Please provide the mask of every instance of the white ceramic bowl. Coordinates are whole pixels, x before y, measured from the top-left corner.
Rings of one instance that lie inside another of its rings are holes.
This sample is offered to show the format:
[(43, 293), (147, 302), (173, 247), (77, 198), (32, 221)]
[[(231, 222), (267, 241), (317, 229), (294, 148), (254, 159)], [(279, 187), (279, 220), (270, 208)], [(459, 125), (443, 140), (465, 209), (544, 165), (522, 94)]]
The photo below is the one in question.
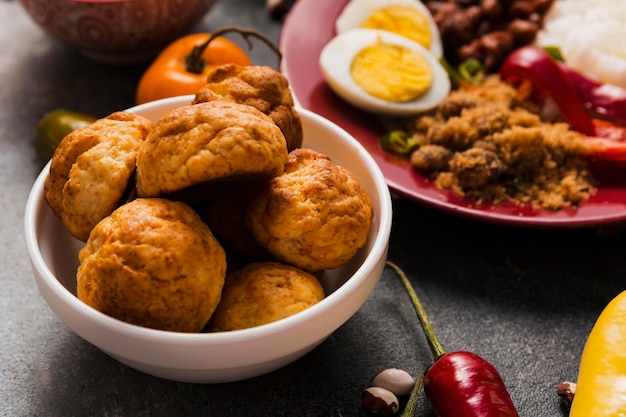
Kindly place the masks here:
[[(379, 280), (386, 258), (392, 220), (391, 198), (385, 179), (373, 159), (357, 141), (337, 125), (307, 110), (300, 109), (304, 131), (304, 147), (312, 148), (328, 155), (336, 163), (352, 171), (368, 193), (373, 203), (375, 215), (367, 243), (349, 263), (339, 268), (325, 272), (321, 280), (328, 295), (324, 300), (304, 311), (276, 322), (248, 329), (229, 332), (192, 334), (162, 331), (132, 325), (107, 316), (81, 302), (76, 296), (76, 269), (78, 265), (77, 253), (84, 244), (69, 235), (61, 222), (50, 210), (43, 196), (43, 185), (49, 166), (45, 167), (34, 184), (26, 206), (25, 219), (25, 233), (27, 246), (36, 282), (40, 292), (51, 308), (65, 324), (81, 337), (128, 366), (152, 375), (172, 380), (202, 383), (217, 383), (251, 378), (279, 368), (301, 357), (323, 341), (354, 314), (366, 300)], [(140, 105), (128, 110), (155, 120), (172, 108), (190, 103), (192, 96), (182, 96)]]

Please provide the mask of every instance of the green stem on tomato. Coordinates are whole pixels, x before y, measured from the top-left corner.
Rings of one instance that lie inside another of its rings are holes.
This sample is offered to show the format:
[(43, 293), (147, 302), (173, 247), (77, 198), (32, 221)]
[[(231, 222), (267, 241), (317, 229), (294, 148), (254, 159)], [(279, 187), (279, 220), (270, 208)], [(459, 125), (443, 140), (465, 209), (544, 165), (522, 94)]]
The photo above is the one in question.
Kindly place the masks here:
[(426, 336), (431, 352), (435, 361), (446, 353), (436, 334), (432, 325), (415, 291), (405, 273), (396, 265), (390, 261), (386, 261), (386, 265), (392, 268), (402, 281), (408, 293), (410, 299), (415, 309), (418, 318)]
[(252, 43), (249, 37), (253, 36), (261, 40), (265, 43), (278, 55), (279, 65), (282, 58), (282, 54), (277, 46), (273, 41), (263, 34), (253, 29), (236, 26), (225, 26), (214, 31), (211, 35), (208, 40), (201, 44), (194, 47), (192, 51), (186, 56), (185, 61), (187, 71), (197, 74), (201, 74), (206, 65), (205, 61), (202, 58), (202, 54), (213, 40), (214, 39), (228, 32), (237, 32), (242, 36), (248, 45), (249, 49), (252, 49)]

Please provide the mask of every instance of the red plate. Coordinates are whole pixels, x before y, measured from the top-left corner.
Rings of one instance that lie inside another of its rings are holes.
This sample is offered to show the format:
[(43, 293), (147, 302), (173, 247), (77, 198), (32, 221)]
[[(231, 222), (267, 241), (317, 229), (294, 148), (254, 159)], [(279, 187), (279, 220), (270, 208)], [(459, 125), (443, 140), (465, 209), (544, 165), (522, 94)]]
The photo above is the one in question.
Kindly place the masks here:
[(383, 151), (378, 144), (378, 137), (385, 132), (377, 118), (353, 108), (339, 98), (326, 86), (318, 64), (318, 59), (323, 46), (335, 35), (334, 22), (348, 0), (298, 0), (284, 22), (279, 45), (283, 55), (281, 70), (289, 78), (293, 94), (299, 105), (331, 120), (346, 130), (359, 140), (375, 159), (384, 174), (391, 189), (400, 194), (431, 206), (453, 213), (485, 221), (524, 226), (561, 228), (572, 227), (597, 226), (626, 220), (626, 175), (599, 188), (598, 192), (577, 209), (569, 208), (555, 212), (516, 206), (512, 204), (484, 205), (478, 206), (455, 196), (452, 192), (438, 189), (432, 182), (413, 171), (407, 161), (397, 159)]

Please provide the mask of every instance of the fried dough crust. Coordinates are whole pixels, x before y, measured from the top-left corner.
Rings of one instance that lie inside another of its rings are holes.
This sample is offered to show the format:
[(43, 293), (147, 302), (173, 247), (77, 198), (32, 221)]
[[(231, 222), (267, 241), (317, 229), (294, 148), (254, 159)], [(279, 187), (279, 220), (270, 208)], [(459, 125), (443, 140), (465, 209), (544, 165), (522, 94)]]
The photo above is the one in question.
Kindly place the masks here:
[(137, 192), (140, 197), (175, 197), (182, 200), (202, 200), (218, 188), (228, 189), (235, 184), (266, 181), (283, 172), (287, 151), (283, 134), (270, 118), (253, 107), (231, 102), (216, 101), (180, 107), (172, 110), (155, 122), (154, 127), (137, 154)]
[(260, 262), (248, 264), (227, 277), (222, 298), (215, 312), (211, 322), (211, 331), (228, 331), (253, 327), (273, 322), (292, 315), (304, 310), (324, 299), (324, 290), (319, 282), (313, 275), (294, 267), (276, 262)]
[(126, 322), (155, 329), (184, 332), (198, 332), (205, 326), (220, 300), (226, 272), (226, 262), (224, 250), (197, 213), (185, 203), (161, 199), (139, 198), (120, 207), (96, 226), (90, 236), (85, 247), (79, 252), (80, 265), (77, 272), (77, 295), (82, 301), (105, 314)]
[(232, 251), (240, 259), (246, 262), (257, 262), (274, 260), (274, 257), (262, 246), (258, 242), (252, 234), (247, 225), (246, 220), (246, 214), (248, 205), (254, 195), (255, 190), (251, 189), (241, 189), (208, 202), (205, 208), (203, 219), (209, 226), (215, 235), (224, 245), (227, 252)]
[(108, 116), (76, 130), (67, 135), (59, 144), (50, 163), (50, 170), (44, 184), (44, 191), (46, 200), (53, 211), (62, 220), (70, 234), (85, 242), (91, 230), (101, 219), (108, 215), (121, 204), (129, 189), (134, 187), (134, 176), (137, 150), (152, 127), (152, 122), (147, 118), (127, 112), (115, 112)]
[(303, 132), (300, 116), (294, 106), (294, 102), (287, 78), (279, 72), (267, 66), (241, 66), (233, 64), (226, 64), (216, 67), (207, 77), (207, 85), (197, 92), (193, 103), (198, 103), (219, 100), (225, 100), (253, 106), (271, 118), (283, 132), (289, 151), (302, 146)]
[(271, 180), (248, 205), (247, 218), (248, 226), (259, 243), (280, 260), (309, 271), (335, 268), (347, 262), (365, 244), (373, 219), (373, 206), (369, 197), (361, 185), (351, 172), (335, 164), (326, 156), (312, 149), (299, 148), (290, 153), (282, 175)]

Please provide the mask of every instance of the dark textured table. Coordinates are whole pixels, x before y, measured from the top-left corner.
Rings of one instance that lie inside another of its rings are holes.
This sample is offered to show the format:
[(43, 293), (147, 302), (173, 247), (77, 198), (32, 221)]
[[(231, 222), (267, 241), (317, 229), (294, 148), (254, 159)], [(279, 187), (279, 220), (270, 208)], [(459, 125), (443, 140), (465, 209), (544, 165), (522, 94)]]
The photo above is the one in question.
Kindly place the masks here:
[[(93, 62), (50, 39), (29, 20), (16, 1), (1, 0), (0, 5), (0, 223), (2, 232), (0, 240), (0, 415), (5, 416), (287, 416), (344, 417), (369, 415), (361, 408), (360, 393), (376, 370), (389, 366), (404, 367), (416, 375), (430, 363), (430, 353), (403, 287), (388, 269), (372, 295), (358, 313), (317, 348), (298, 361), (268, 375), (241, 382), (213, 385), (197, 385), (173, 382), (148, 376), (122, 365), (75, 335), (52, 313), (38, 293), (28, 261), (23, 234), (23, 213), (29, 190), (40, 168), (32, 144), (36, 122), (46, 112), (63, 106), (100, 116), (132, 106), (135, 85), (145, 66), (113, 67)], [(595, 319), (606, 303), (624, 288), (626, 253), (625, 237), (617, 229), (535, 230), (488, 224), (443, 213), (408, 200), (396, 199), (389, 258), (406, 270), (417, 289), (443, 343), (448, 350), (468, 349), (482, 355), (498, 368), (522, 417), (564, 416), (555, 388), (563, 380), (575, 380), (583, 345)], [(225, 24), (256, 27), (277, 41), (282, 26), (265, 12), (263, 0), (221, 0), (194, 30), (209, 31)], [(256, 63), (275, 65), (274, 56), (261, 46), (251, 52)], [(433, 416), (424, 402), (419, 416)]]

